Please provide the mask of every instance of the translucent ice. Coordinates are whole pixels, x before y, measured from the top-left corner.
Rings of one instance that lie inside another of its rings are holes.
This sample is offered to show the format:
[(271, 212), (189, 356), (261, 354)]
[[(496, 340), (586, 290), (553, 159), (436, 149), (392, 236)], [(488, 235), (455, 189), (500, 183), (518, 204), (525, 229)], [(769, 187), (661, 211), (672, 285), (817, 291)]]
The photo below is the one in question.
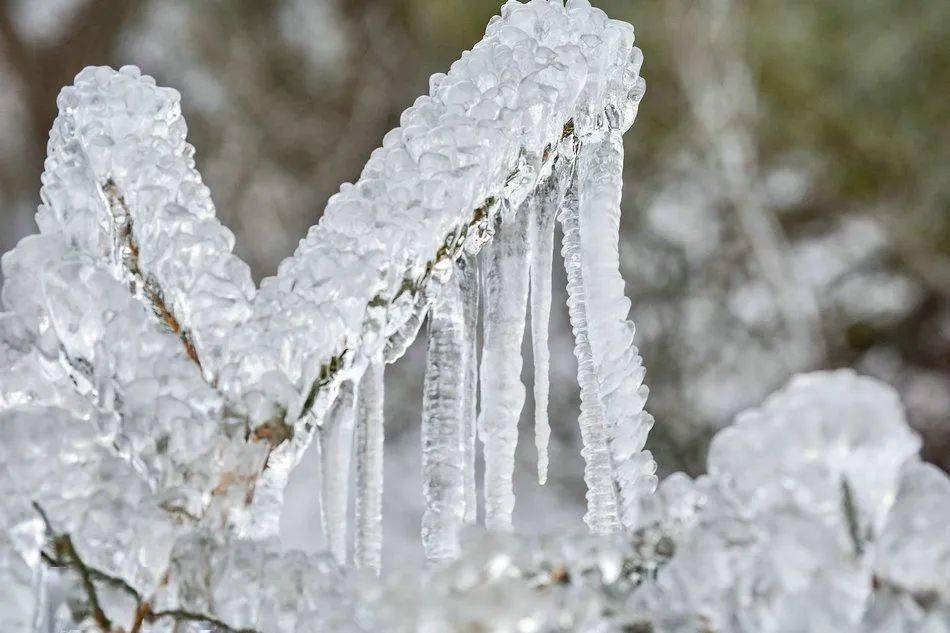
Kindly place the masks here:
[(610, 453), (606, 413), (601, 397), (590, 339), (589, 319), (586, 301), (578, 211), (578, 195), (576, 178), (567, 192), (564, 207), (559, 217), (563, 227), (562, 252), (567, 277), (568, 305), (571, 325), (575, 341), (574, 351), (578, 366), (578, 381), (580, 388), (581, 410), (579, 420), (585, 463), (584, 479), (587, 485), (588, 510), (584, 519), (591, 531), (600, 534), (617, 531), (620, 527), (617, 496), (613, 479), (614, 469)]
[(325, 536), (330, 550), (340, 564), (347, 564), (348, 514), (351, 460), (353, 447), (355, 416), (355, 385), (350, 380), (342, 384), (336, 399), (331, 407), (320, 433), (321, 477), (321, 510)]
[(480, 375), (481, 409), (479, 415), (479, 436), (484, 446), (485, 466), (485, 482), (484, 486), (486, 526), (493, 530), (510, 530), (514, 501), (513, 484), (514, 456), (518, 435), (517, 426), (525, 398), (525, 388), (520, 378), (522, 366), (521, 345), (525, 328), (528, 290), (528, 258), (527, 231), (529, 216), (526, 203), (510, 220), (512, 225), (499, 232), (486, 255), (484, 283), (484, 331)]
[(550, 434), (548, 414), (549, 376), (550, 353), (548, 347), (548, 333), (551, 305), (552, 283), (552, 268), (555, 219), (564, 194), (564, 187), (560, 185), (567, 179), (551, 177), (542, 185), (537, 193), (529, 202), (530, 297), (532, 345), (534, 370), (535, 442), (538, 455), (538, 478), (540, 483), (545, 483), (547, 477), (548, 455), (548, 445)]
[(356, 495), (355, 512), (356, 530), (354, 540), (354, 560), (357, 567), (364, 567), (379, 572), (381, 561), (382, 537), (382, 521), (384, 410), (384, 361), (379, 354), (369, 365), (360, 381), (357, 396), (356, 445)]
[[(545, 331), (553, 202), (537, 195), (557, 161), (602, 134), (606, 122), (627, 127), (640, 97), (639, 59), (630, 28), (584, 2), (507, 3), (475, 48), (430, 82), (430, 94), (417, 100), (370, 158), (356, 184), (344, 184), (292, 257), (255, 292), (247, 266), (232, 254), (233, 236), (218, 221), (188, 144), (177, 91), (161, 88), (134, 68), (87, 68), (59, 96), (37, 219), (40, 231), (4, 256), (0, 325), (0, 426), (9, 440), (0, 445), (0, 496), (8, 501), (0, 518), (0, 579), (9, 590), (0, 601), (0, 628), (20, 630), (44, 608), (44, 556), (69, 608), (56, 609), (54, 628), (193, 632), (205, 627), (266, 632), (340, 630), (354, 626), (336, 568), (327, 558), (280, 552), (275, 539), (286, 477), (314, 436), (322, 448), (322, 511), (327, 540), (338, 562), (347, 562), (350, 467), (356, 438), (356, 563), (378, 569), (382, 423), (382, 363), (395, 361), (412, 341), (432, 301), (446, 301), (435, 285), (448, 281), (455, 298), (432, 314), (434, 324), (450, 312), (453, 333), (433, 327), (433, 339), (453, 342), (431, 356), (452, 371), (433, 371), (426, 386), (441, 386), (427, 402), (428, 490), (445, 517), (430, 516), (436, 557), (454, 555), (457, 525), (475, 520), (475, 426), (480, 427), (487, 451), (487, 523), (499, 531), (511, 523), (513, 454), (525, 390), (519, 379), (530, 267), (534, 267), (533, 334), (538, 361), (537, 400), (545, 401)], [(476, 348), (480, 289), (475, 256), (494, 237), (485, 283), (485, 345), (480, 373)], [(476, 425), (476, 382), (482, 386), (483, 414)], [(540, 415), (539, 448), (547, 428)]]
[(455, 273), (461, 290), (463, 307), (463, 318), (464, 352), (462, 361), (465, 372), (463, 390), (463, 408), (462, 413), (461, 444), (465, 506), (464, 522), (471, 524), (475, 522), (477, 509), (475, 468), (476, 454), (478, 367), (477, 344), (477, 332), (480, 298), (479, 273), (474, 256), (466, 256), (458, 261)]
[(637, 348), (633, 345), (634, 324), (626, 319), (631, 303), (625, 296), (619, 261), (619, 232), (622, 179), (623, 149), (619, 130), (607, 128), (600, 136), (592, 135), (581, 144), (577, 159), (577, 183), (580, 263), (591, 353), (601, 401), (604, 409), (614, 480), (619, 494), (620, 516), (625, 526), (633, 525), (639, 496), (652, 492), (656, 485), (655, 464), (649, 452), (643, 450), (647, 435), (653, 424), (653, 418), (643, 410), (648, 391), (642, 383), (644, 369)]
[(465, 309), (463, 291), (456, 274), (438, 286), (438, 293), (429, 315), (429, 336), (423, 396), (422, 429), (422, 469), (425, 510), (422, 520), (422, 542), (427, 558), (440, 560), (456, 557), (459, 549), (458, 533), (465, 515), (465, 467), (463, 460), (467, 369), (465, 359), (468, 352), (465, 331)]
[(186, 122), (182, 119), (178, 91), (156, 86), (154, 80), (128, 65), (117, 72), (108, 67), (89, 67), (78, 74), (73, 85), (63, 89), (57, 101), (61, 112), (53, 124), (43, 178), (42, 199), (36, 218), (42, 234), (61, 231), (65, 238), (89, 256), (113, 263), (113, 275), (130, 285), (163, 324), (178, 335), (211, 377), (219, 369), (223, 345), (237, 322), (247, 319), (249, 301), (254, 292), (248, 267), (231, 253), (234, 235), (217, 221), (210, 193), (195, 168), (193, 147), (185, 142)]

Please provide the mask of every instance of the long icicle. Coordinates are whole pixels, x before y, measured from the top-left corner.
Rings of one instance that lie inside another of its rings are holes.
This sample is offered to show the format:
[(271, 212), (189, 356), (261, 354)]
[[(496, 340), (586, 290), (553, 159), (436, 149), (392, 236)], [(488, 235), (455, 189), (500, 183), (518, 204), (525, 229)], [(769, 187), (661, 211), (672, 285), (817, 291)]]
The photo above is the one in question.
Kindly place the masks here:
[(514, 501), (513, 482), (514, 461), (519, 418), (525, 401), (525, 388), (520, 378), (522, 363), (521, 347), (525, 327), (528, 289), (527, 230), (528, 221), (527, 202), (506, 220), (512, 224), (498, 231), (487, 255), (487, 264), (484, 282), (484, 308), (483, 341), (480, 375), (481, 410), (479, 416), (479, 436), (484, 446), (485, 472), (484, 476), (485, 522), (489, 530), (506, 531), (511, 530)]
[(477, 516), (477, 505), (475, 472), (476, 450), (478, 364), (477, 345), (477, 331), (480, 297), (480, 289), (477, 259), (474, 255), (465, 255), (458, 262), (456, 272), (462, 295), (464, 323), (463, 327), (464, 345), (463, 363), (465, 371), (463, 397), (463, 415), (461, 439), (465, 507), (464, 520), (465, 524), (474, 524)]
[(465, 505), (462, 453), (462, 429), (464, 413), (465, 362), (465, 341), (463, 299), (457, 273), (432, 291), (438, 294), (429, 314), (429, 340), (424, 385), (422, 423), (422, 466), (425, 507), (422, 522), (422, 543), (427, 558), (438, 561), (456, 557), (459, 551), (458, 533), (464, 519)]
[(347, 565), (347, 517), (349, 498), (349, 486), (354, 427), (354, 384), (350, 381), (346, 381), (341, 384), (339, 392), (327, 415), (325, 423), (320, 432), (321, 466), (321, 514), (327, 545), (339, 564)]
[(569, 315), (575, 340), (574, 352), (578, 363), (578, 381), (580, 388), (581, 409), (579, 419), (585, 465), (584, 479), (587, 485), (588, 510), (584, 518), (591, 532), (601, 534), (618, 531), (620, 526), (616, 493), (613, 480), (613, 467), (608, 445), (605, 410), (601, 400), (589, 335), (584, 275), (582, 270), (581, 239), (579, 224), (578, 178), (575, 170), (570, 170), (571, 181), (559, 219), (563, 228), (562, 251), (567, 277)]
[(356, 486), (355, 515), (356, 529), (354, 543), (354, 562), (357, 567), (369, 569), (379, 575), (381, 562), (382, 530), (383, 455), (384, 449), (384, 371), (385, 365), (381, 353), (369, 364), (360, 382), (357, 395), (356, 460)]
[(623, 157), (622, 137), (619, 130), (608, 128), (602, 134), (589, 136), (580, 147), (577, 162), (579, 245), (588, 321), (588, 334), (605, 420), (622, 523), (629, 528), (635, 525), (640, 496), (651, 493), (656, 487), (656, 465), (649, 451), (644, 450), (646, 437), (653, 425), (653, 417), (643, 410), (648, 393), (643, 381), (645, 371), (638, 350), (633, 342), (635, 330), (633, 323), (627, 319), (631, 304), (624, 294), (624, 282), (620, 273), (619, 250)]
[(552, 272), (555, 220), (558, 209), (563, 199), (563, 188), (559, 185), (563, 180), (552, 174), (529, 201), (530, 211), (530, 222), (529, 227), (531, 332), (534, 372), (535, 438), (538, 478), (540, 484), (546, 483), (548, 467), (548, 447), (550, 435), (550, 427), (548, 414), (549, 394), (549, 327), (552, 291)]

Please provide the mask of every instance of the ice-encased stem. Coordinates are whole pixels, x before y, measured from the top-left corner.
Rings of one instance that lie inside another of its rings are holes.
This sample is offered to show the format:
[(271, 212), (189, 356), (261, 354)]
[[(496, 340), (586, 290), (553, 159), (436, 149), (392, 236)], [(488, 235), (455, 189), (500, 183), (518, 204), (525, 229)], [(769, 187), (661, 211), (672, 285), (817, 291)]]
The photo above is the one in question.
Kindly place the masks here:
[(465, 507), (464, 520), (465, 524), (474, 524), (477, 516), (476, 482), (475, 477), (478, 373), (477, 332), (480, 297), (479, 273), (477, 265), (477, 258), (473, 255), (466, 255), (458, 261), (455, 273), (461, 290), (463, 306), (463, 320), (464, 348), (463, 363), (465, 371), (463, 394), (463, 414), (461, 439)]
[(579, 221), (578, 179), (575, 171), (559, 217), (563, 229), (562, 252), (567, 278), (569, 316), (575, 340), (574, 352), (578, 365), (578, 380), (581, 401), (579, 423), (583, 447), (582, 454), (585, 460), (584, 478), (587, 485), (588, 509), (584, 519), (591, 531), (600, 534), (614, 532), (620, 528), (617, 499), (613, 479), (613, 468), (609, 451), (605, 409), (601, 400), (589, 335), (588, 314), (585, 293), (585, 281), (582, 268), (581, 239)]
[(514, 502), (513, 477), (518, 422), (525, 399), (525, 388), (520, 378), (522, 367), (521, 349), (526, 319), (528, 287), (528, 255), (527, 234), (529, 213), (525, 202), (513, 216), (506, 220), (512, 224), (499, 230), (487, 254), (484, 284), (483, 341), (480, 371), (480, 394), (479, 435), (484, 447), (485, 471), (484, 475), (485, 521), (489, 530), (507, 531), (511, 529)]
[(571, 247), (579, 247), (579, 257), (572, 260), (575, 270), (580, 262), (588, 340), (606, 429), (621, 521), (628, 528), (635, 525), (640, 495), (654, 491), (656, 485), (655, 464), (649, 451), (643, 451), (647, 435), (653, 424), (653, 418), (643, 410), (649, 392), (643, 382), (645, 371), (638, 350), (633, 342), (635, 327), (627, 318), (631, 305), (624, 293), (624, 281), (620, 273), (619, 250), (623, 157), (622, 139), (619, 130), (609, 128), (584, 138), (577, 156), (578, 232), (572, 234)]
[(354, 400), (355, 386), (352, 381), (345, 381), (340, 386), (338, 395), (327, 414), (324, 425), (320, 430), (321, 470), (321, 514), (325, 538), (329, 549), (340, 565), (347, 564), (347, 536), (350, 469), (353, 445), (355, 411)]
[(541, 186), (538, 192), (529, 200), (530, 216), (529, 223), (531, 332), (534, 372), (535, 442), (537, 453), (537, 467), (539, 483), (544, 484), (547, 478), (550, 429), (548, 414), (549, 392), (549, 371), (550, 355), (548, 343), (552, 288), (552, 268), (555, 218), (563, 196), (559, 179), (552, 175)]
[(414, 301), (408, 318), (395, 333), (391, 335), (384, 346), (383, 355), (385, 363), (390, 364), (395, 362), (401, 358), (416, 338), (429, 308), (430, 298), (422, 291)]
[(382, 528), (383, 456), (384, 452), (384, 362), (380, 353), (368, 366), (360, 382), (357, 393), (356, 462), (356, 486), (355, 515), (356, 529), (354, 541), (354, 562), (357, 567), (370, 569), (379, 574), (381, 562)]
[(453, 275), (433, 291), (436, 297), (429, 314), (429, 329), (428, 350), (424, 382), (422, 421), (422, 468), (425, 509), (422, 520), (422, 543), (427, 558), (438, 561), (456, 557), (459, 551), (458, 533), (464, 519), (465, 501), (462, 445), (465, 399), (464, 395), (466, 376), (465, 358), (466, 337), (463, 299), (458, 273)]

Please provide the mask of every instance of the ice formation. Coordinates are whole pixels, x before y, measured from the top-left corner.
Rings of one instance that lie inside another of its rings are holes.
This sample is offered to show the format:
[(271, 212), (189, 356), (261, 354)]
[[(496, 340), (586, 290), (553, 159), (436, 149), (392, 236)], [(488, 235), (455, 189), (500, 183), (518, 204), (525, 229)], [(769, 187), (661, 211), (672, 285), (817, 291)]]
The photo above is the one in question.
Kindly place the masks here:
[(463, 403), (461, 437), (461, 443), (463, 478), (463, 488), (465, 508), (463, 519), (466, 524), (475, 524), (477, 515), (476, 456), (477, 416), (477, 394), (478, 372), (477, 329), (480, 304), (480, 287), (478, 270), (474, 256), (469, 255), (461, 259), (456, 273), (459, 277), (458, 282), (462, 289), (463, 317), (463, 330), (466, 334), (464, 353), (462, 360), (465, 370), (463, 390)]
[(567, 180), (562, 177), (549, 179), (529, 201), (529, 224), (528, 233), (530, 260), (528, 267), (530, 278), (530, 303), (532, 354), (534, 369), (535, 441), (538, 457), (538, 482), (544, 484), (547, 478), (550, 426), (548, 418), (550, 354), (548, 344), (548, 333), (551, 309), (552, 277), (555, 223), (558, 208), (563, 201), (563, 192), (560, 185)]
[[(345, 184), (278, 274), (254, 288), (195, 168), (176, 94), (133, 69), (87, 68), (60, 95), (36, 219), (40, 230), (4, 256), (0, 319), (0, 490), (0, 629), (11, 630), (286, 632), (409, 629), (441, 616), (428, 630), (452, 630), (485, 617), (478, 604), (487, 602), (501, 618), (541, 604), (518, 624), (567, 622), (583, 631), (632, 612), (655, 630), (698, 630), (708, 622), (766, 632), (770, 622), (806, 617), (798, 602), (814, 598), (827, 622), (930, 622), (946, 613), (946, 552), (939, 549), (942, 519), (928, 520), (921, 509), (946, 508), (946, 477), (909, 459), (917, 447), (889, 390), (847, 374), (803, 378), (717, 439), (710, 458), (710, 475), (695, 482), (671, 477), (653, 498), (655, 466), (643, 443), (653, 421), (643, 409), (647, 393), (619, 271), (621, 135), (632, 123), (644, 88), (632, 28), (579, 0), (507, 3), (476, 46), (431, 83), (370, 158), (357, 184)], [(555, 218), (560, 218), (582, 402), (580, 418), (591, 530), (607, 537), (564, 544), (568, 567), (545, 567), (549, 549), (504, 553), (470, 573), (473, 553), (441, 572), (432, 599), (491, 588), (503, 577), (514, 601), (505, 609), (483, 596), (449, 613), (450, 599), (431, 608), (345, 572), (349, 561), (373, 572), (380, 568), (384, 365), (398, 360), (428, 317), (429, 353), (422, 418), (425, 512), (422, 541), (433, 560), (460, 555), (459, 528), (476, 519), (476, 429), (485, 453), (485, 524), (498, 533), (511, 529), (513, 455), (525, 392), (520, 349), (529, 313), (535, 355), (539, 478), (545, 473), (547, 374), (546, 331)], [(330, 554), (310, 556), (280, 548), (278, 534), (283, 485), (311, 441), (320, 449), (322, 524)], [(831, 568), (793, 558), (810, 547), (831, 557)], [(765, 594), (761, 606), (734, 615), (753, 590)], [(611, 547), (632, 543), (637, 547), (632, 564)], [(550, 582), (572, 588), (558, 605)], [(878, 582), (867, 614), (870, 569)]]
[(527, 230), (529, 219), (524, 203), (517, 213), (510, 211), (513, 229), (496, 236), (488, 252), (484, 278), (484, 340), (482, 350), (479, 393), (480, 403), (478, 435), (483, 444), (485, 467), (484, 487), (486, 524), (490, 529), (510, 530), (514, 505), (513, 479), (515, 449), (518, 438), (518, 423), (525, 400), (525, 388), (520, 379), (522, 364), (521, 348), (526, 316), (528, 289)]
[(458, 553), (458, 533), (463, 521), (466, 508), (463, 454), (463, 430), (466, 400), (465, 395), (467, 369), (464, 360), (466, 354), (468, 333), (464, 329), (465, 323), (463, 295), (465, 291), (458, 282), (460, 276), (452, 276), (440, 289), (429, 316), (429, 335), (424, 387), (421, 435), (422, 439), (422, 467), (423, 485), (426, 507), (422, 520), (422, 541), (427, 557), (433, 560), (453, 559)]
[(395, 574), (370, 601), (371, 625), (394, 631), (618, 631), (644, 633), (787, 633), (945, 633), (950, 631), (950, 543), (945, 534), (950, 515), (950, 477), (917, 457), (920, 441), (907, 425), (895, 392), (885, 384), (844, 371), (799, 375), (761, 407), (742, 414), (715, 438), (708, 473), (694, 480), (679, 472), (664, 479), (654, 495), (640, 497), (631, 531), (598, 537), (579, 534), (532, 538), (497, 533), (465, 544), (461, 558), (423, 574)]
[(321, 465), (321, 508), (324, 533), (329, 549), (341, 564), (347, 563), (348, 517), (350, 482), (350, 468), (353, 450), (356, 408), (353, 382), (347, 381), (340, 386), (338, 395), (327, 414), (320, 431), (319, 442)]
[(356, 456), (357, 462), (355, 472), (357, 494), (355, 503), (356, 527), (354, 549), (354, 561), (357, 567), (364, 567), (379, 572), (381, 564), (382, 534), (383, 455), (384, 435), (383, 421), (384, 415), (384, 364), (380, 353), (371, 363), (360, 381), (357, 401)]

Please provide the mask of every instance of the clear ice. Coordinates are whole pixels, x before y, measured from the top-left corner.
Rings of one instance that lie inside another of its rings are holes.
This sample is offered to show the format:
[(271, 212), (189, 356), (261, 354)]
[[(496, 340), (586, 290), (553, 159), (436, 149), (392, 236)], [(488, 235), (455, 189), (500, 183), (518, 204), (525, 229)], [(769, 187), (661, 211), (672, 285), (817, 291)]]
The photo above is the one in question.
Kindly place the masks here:
[(342, 565), (347, 563), (348, 512), (350, 489), (350, 471), (353, 447), (356, 411), (355, 394), (356, 386), (350, 380), (340, 386), (339, 392), (328, 413), (319, 434), (321, 463), (321, 491), (320, 500), (324, 534), (329, 548), (338, 562)]
[(464, 348), (462, 362), (465, 372), (463, 390), (463, 409), (462, 414), (461, 445), (465, 507), (464, 522), (468, 524), (474, 524), (477, 516), (476, 462), (478, 371), (477, 331), (480, 303), (480, 292), (479, 273), (475, 256), (466, 256), (459, 260), (455, 273), (462, 292)]
[[(538, 447), (544, 444), (546, 324), (550, 298), (550, 253), (557, 202), (539, 197), (562, 153), (604, 128), (604, 113), (619, 112), (628, 126), (642, 91), (636, 89), (640, 62), (631, 27), (582, 2), (559, 2), (507, 3), (477, 45), (430, 85), (373, 153), (356, 184), (345, 184), (278, 273), (254, 288), (247, 266), (232, 253), (234, 236), (217, 221), (210, 193), (197, 172), (177, 93), (134, 69), (87, 68), (60, 94), (36, 220), (40, 230), (3, 257), (4, 284), (0, 309), (0, 421), (13, 438), (3, 445), (1, 573), (5, 589), (0, 616), (4, 629), (23, 630), (41, 620), (50, 599), (94, 607), (73, 613), (56, 608), (56, 627), (132, 629), (137, 611), (150, 605), (140, 631), (169, 631), (217, 621), (236, 630), (255, 627), (260, 633), (321, 627), (349, 609), (336, 564), (346, 564), (350, 541), (356, 566), (379, 570), (382, 479), (382, 366), (401, 357), (428, 315), (433, 339), (427, 387), (446, 385), (427, 402), (427, 436), (432, 445), (427, 491), (449, 503), (428, 518), (435, 558), (457, 554), (457, 529), (478, 517), (475, 495), (476, 430), (479, 426), (488, 459), (485, 521), (494, 529), (507, 530), (511, 522), (513, 453), (525, 392), (519, 376), (530, 279), (533, 348), (537, 357)], [(321, 520), (333, 559), (277, 549), (284, 484), (305, 450), (315, 440), (321, 449)], [(445, 338), (452, 340), (453, 371), (436, 372)], [(98, 607), (77, 569), (91, 569)], [(451, 312), (456, 332), (448, 336), (442, 318)], [(480, 361), (477, 347), (480, 320), (486, 332)], [(56, 564), (45, 570), (40, 551)], [(441, 293), (455, 292), (450, 308)], [(356, 520), (347, 518), (352, 496)], [(45, 591), (51, 581), (64, 591)]]
[[(653, 422), (643, 408), (647, 393), (619, 269), (621, 135), (633, 122), (644, 87), (632, 29), (582, 0), (507, 2), (480, 42), (431, 83), (372, 154), (356, 184), (344, 184), (292, 256), (255, 290), (247, 266), (232, 254), (233, 235), (218, 222), (186, 136), (178, 95), (132, 67), (84, 69), (59, 96), (36, 218), (39, 230), (1, 258), (4, 280), (0, 301), (0, 629), (174, 632), (214, 629), (268, 633), (402, 629), (562, 630), (948, 632), (950, 619), (949, 479), (916, 457), (919, 445), (891, 388), (846, 371), (803, 375), (714, 438), (707, 476), (673, 475), (656, 487), (655, 464), (643, 444)], [(591, 531), (610, 536), (525, 539), (511, 535), (513, 455), (526, 391), (519, 378), (530, 285), (539, 478), (544, 479), (551, 257), (554, 215), (560, 218), (581, 398), (580, 418)], [(423, 426), (427, 511), (422, 532), (431, 558), (461, 557), (457, 562), (381, 584), (343, 570), (352, 539), (355, 565), (378, 572), (381, 555), (383, 365), (401, 357), (428, 315), (430, 336)], [(286, 478), (313, 440), (321, 450), (321, 511), (330, 553), (309, 554), (280, 547), (279, 522)], [(477, 517), (474, 476), (476, 425), (484, 446), (487, 541), (460, 553), (457, 532)], [(355, 531), (349, 531), (351, 461), (355, 458)], [(476, 350), (481, 319), (484, 347)]]
[(652, 493), (656, 486), (656, 466), (649, 452), (642, 450), (654, 419), (643, 409), (649, 390), (643, 385), (644, 367), (633, 340), (635, 327), (627, 318), (631, 303), (624, 293), (624, 282), (620, 272), (618, 239), (621, 210), (623, 147), (620, 131), (610, 126), (599, 135), (588, 138), (578, 149), (576, 176), (577, 188), (577, 233), (572, 223), (565, 223), (565, 235), (571, 230), (571, 265), (580, 275), (592, 367), (604, 416), (603, 423), (609, 446), (612, 478), (617, 492), (621, 522), (628, 528), (635, 524), (635, 514), (640, 495)]
[(583, 519), (594, 534), (606, 534), (619, 530), (618, 501), (613, 479), (613, 467), (608, 442), (607, 420), (592, 350), (582, 258), (582, 252), (578, 212), (578, 185), (575, 176), (566, 196), (564, 207), (559, 217), (562, 224), (562, 255), (567, 276), (568, 306), (571, 325), (575, 340), (574, 352), (577, 362), (581, 405), (579, 420), (585, 465), (584, 477), (587, 488), (588, 511)]
[(483, 446), (485, 464), (484, 485), (486, 527), (492, 530), (510, 530), (514, 505), (513, 478), (515, 452), (518, 436), (518, 423), (525, 399), (525, 389), (520, 377), (522, 366), (521, 346), (525, 328), (528, 290), (528, 254), (527, 233), (529, 216), (526, 203), (510, 217), (511, 226), (506, 226), (497, 233), (487, 253), (484, 277), (484, 330), (480, 372), (480, 409), (478, 423), (478, 434)]
[[(535, 440), (537, 455), (537, 466), (539, 483), (544, 484), (547, 478), (548, 462), (548, 447), (551, 430), (548, 417), (550, 352), (548, 342), (552, 288), (552, 265), (554, 244), (555, 220), (564, 196), (564, 190), (560, 185), (565, 179), (551, 176), (540, 186), (539, 191), (530, 199), (529, 204), (530, 299), (531, 333), (534, 372)], [(559, 157), (559, 168), (563, 170), (564, 158)]]
[(432, 560), (442, 560), (457, 557), (459, 550), (458, 533), (465, 516), (465, 476), (463, 458), (467, 375), (464, 291), (457, 274), (439, 283), (437, 297), (430, 311), (428, 349), (424, 382), (421, 435), (422, 443), (422, 471), (425, 508), (422, 520), (422, 544), (427, 557)]
[(356, 468), (356, 485), (355, 514), (356, 529), (354, 537), (354, 562), (357, 567), (371, 569), (378, 574), (381, 566), (382, 540), (383, 458), (384, 442), (384, 364), (381, 352), (369, 364), (359, 383), (357, 393), (356, 446), (355, 450)]

